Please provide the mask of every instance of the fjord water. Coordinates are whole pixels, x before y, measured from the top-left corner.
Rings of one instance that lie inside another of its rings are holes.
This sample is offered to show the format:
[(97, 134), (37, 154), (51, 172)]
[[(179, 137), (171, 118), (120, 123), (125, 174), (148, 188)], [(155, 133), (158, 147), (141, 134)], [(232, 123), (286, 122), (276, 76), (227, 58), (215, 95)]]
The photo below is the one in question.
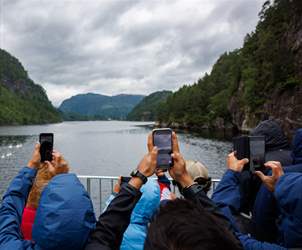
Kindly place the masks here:
[[(31, 156), (34, 145), (38, 140), (38, 135), (43, 132), (54, 133), (55, 149), (59, 150), (69, 162), (71, 167), (71, 171), (77, 174), (84, 175), (106, 175), (110, 176), (125, 175), (129, 175), (130, 171), (134, 169), (147, 150), (146, 146), (147, 136), (151, 129), (146, 122), (108, 121), (88, 121), (86, 122), (65, 122), (56, 124), (29, 126), (8, 126), (0, 127), (0, 195), (2, 196), (8, 185), (11, 180), (23, 166), (25, 166)], [(199, 160), (208, 166), (210, 174), (213, 178), (220, 178), (225, 169), (225, 157), (231, 148), (231, 144), (226, 141), (221, 141), (214, 139), (207, 139), (188, 133), (179, 133), (180, 150), (186, 159)]]

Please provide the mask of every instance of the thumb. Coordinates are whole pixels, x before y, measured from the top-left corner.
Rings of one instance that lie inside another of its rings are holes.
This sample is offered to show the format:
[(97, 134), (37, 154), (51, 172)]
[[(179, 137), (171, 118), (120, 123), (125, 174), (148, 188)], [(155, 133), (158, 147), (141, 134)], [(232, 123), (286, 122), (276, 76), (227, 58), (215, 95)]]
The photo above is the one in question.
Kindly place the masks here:
[(248, 163), (249, 161), (249, 159), (247, 158), (245, 158), (239, 161), (240, 165), (242, 165), (242, 166)]
[(255, 173), (262, 181), (263, 183), (266, 177), (261, 171), (255, 171)]

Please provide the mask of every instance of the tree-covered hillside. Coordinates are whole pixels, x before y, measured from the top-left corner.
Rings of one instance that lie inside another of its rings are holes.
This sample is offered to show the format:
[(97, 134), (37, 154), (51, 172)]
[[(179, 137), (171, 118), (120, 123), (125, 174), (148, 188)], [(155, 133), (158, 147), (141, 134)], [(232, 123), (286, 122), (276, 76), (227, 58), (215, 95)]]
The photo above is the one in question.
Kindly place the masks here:
[(236, 127), (240, 129), (248, 129), (264, 118), (271, 117), (279, 119), (285, 128), (290, 129), (302, 125), (302, 63), (301, 59), (302, 53), (302, 5), (300, 0), (276, 0), (272, 3), (266, 2), (259, 14), (259, 21), (255, 31), (247, 35), (242, 48), (231, 52), (226, 52), (217, 60), (210, 74), (206, 75), (191, 86), (184, 86), (167, 99), (166, 105), (162, 106), (159, 120), (166, 123), (177, 123), (181, 126), (194, 127), (211, 127), (215, 128)]
[(145, 96), (139, 95), (128, 95), (124, 94), (113, 96), (109, 96), (91, 93), (81, 94), (72, 97), (63, 101), (59, 108), (63, 112), (63, 116), (65, 120), (104, 120), (111, 119), (124, 120), (128, 114)]
[(61, 120), (59, 113), (52, 105), (48, 99), (44, 89), (39, 85), (35, 84), (30, 78), (20, 62), (14, 57), (4, 50), (0, 49), (0, 125), (19, 124), (36, 124), (56, 122), (62, 121)]
[(128, 120), (143, 121), (153, 121), (157, 119), (158, 117), (158, 113), (162, 108), (159, 106), (164, 105), (165, 100), (173, 93), (170, 91), (159, 91), (151, 94), (142, 99), (140, 103), (135, 106), (133, 110), (128, 114), (127, 118)]

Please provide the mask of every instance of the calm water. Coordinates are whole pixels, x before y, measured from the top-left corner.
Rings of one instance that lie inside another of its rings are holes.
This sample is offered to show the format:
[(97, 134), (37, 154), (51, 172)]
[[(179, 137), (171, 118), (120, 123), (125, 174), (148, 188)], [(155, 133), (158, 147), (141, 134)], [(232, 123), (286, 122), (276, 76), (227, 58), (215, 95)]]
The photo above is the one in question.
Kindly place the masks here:
[[(53, 132), (55, 135), (55, 148), (61, 152), (69, 162), (73, 173), (84, 175), (129, 175), (130, 171), (136, 167), (139, 161), (146, 152), (146, 145), (147, 135), (151, 130), (150, 128), (141, 126), (149, 123), (135, 122), (107, 121), (92, 121), (90, 122), (66, 122), (58, 124), (31, 126), (12, 126), (0, 127), (0, 195), (2, 196), (10, 181), (27, 162), (30, 158), (35, 142), (37, 142), (39, 133), (46, 132)], [(201, 161), (208, 166), (210, 174), (213, 178), (221, 177), (225, 169), (225, 157), (232, 145), (229, 142), (212, 139), (207, 139), (190, 134), (179, 134), (180, 146), (182, 153), (186, 159), (192, 159)]]

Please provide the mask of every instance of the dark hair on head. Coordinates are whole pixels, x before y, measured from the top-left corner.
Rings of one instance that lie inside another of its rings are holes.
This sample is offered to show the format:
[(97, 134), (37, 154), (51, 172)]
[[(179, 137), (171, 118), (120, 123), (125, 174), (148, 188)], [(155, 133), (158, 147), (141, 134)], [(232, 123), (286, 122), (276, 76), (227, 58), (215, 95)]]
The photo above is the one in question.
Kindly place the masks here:
[(241, 250), (243, 249), (238, 239), (234, 236), (233, 232), (228, 229), (224, 221), (217, 217), (213, 214), (202, 207), (190, 201), (182, 199), (177, 199), (168, 202), (163, 206), (161, 206), (159, 212), (151, 223), (149, 228), (144, 247), (145, 250), (215, 250)]

